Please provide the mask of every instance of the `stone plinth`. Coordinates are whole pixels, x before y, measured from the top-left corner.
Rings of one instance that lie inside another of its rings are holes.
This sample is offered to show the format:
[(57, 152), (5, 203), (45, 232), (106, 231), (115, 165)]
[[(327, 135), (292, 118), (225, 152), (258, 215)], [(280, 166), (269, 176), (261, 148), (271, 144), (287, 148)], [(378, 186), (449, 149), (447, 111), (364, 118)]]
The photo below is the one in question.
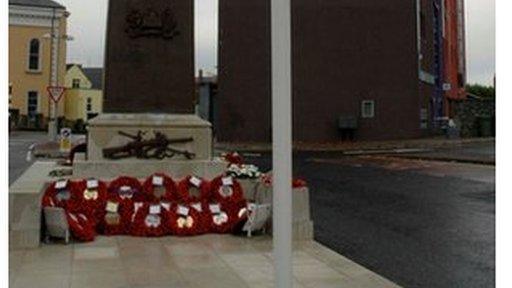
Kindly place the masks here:
[[(95, 118), (89, 121), (88, 134), (88, 148), (87, 161), (99, 161), (108, 160), (103, 157), (103, 149), (120, 146), (127, 144), (132, 140), (119, 134), (120, 131), (134, 135), (139, 131), (146, 132), (145, 139), (149, 139), (153, 137), (155, 132), (160, 132), (166, 135), (169, 139), (188, 138), (193, 138), (193, 142), (170, 145), (175, 149), (184, 150), (195, 153), (195, 160), (212, 160), (212, 137), (211, 124), (192, 114), (161, 114), (141, 113), (139, 114), (102, 114)], [(170, 160), (182, 160), (186, 158), (181, 155), (177, 155)]]
[[(296, 188), (292, 189), (292, 236), (294, 241), (312, 240), (314, 235), (314, 227), (312, 219), (311, 221), (310, 207), (309, 190), (306, 186), (301, 188)], [(257, 203), (272, 203), (272, 199), (273, 191), (272, 186), (265, 185), (258, 180), (252, 179), (239, 180), (243, 189), (245, 198), (249, 201), (254, 201)], [(272, 226), (270, 222), (268, 226)]]
[(29, 248), (33, 248), (39, 246), (41, 235), (41, 199), (48, 183), (55, 180), (48, 176), (51, 170), (66, 168), (51, 162), (35, 162), (32, 166), (13, 183), (9, 188), (9, 243), (10, 249)]
[[(10, 249), (29, 248), (39, 247), (42, 227), (41, 199), (48, 184), (59, 179), (48, 176), (51, 170), (67, 168), (52, 162), (35, 162), (18, 180), (9, 187), (9, 237)], [(96, 177), (105, 181), (109, 181), (121, 175), (133, 176), (142, 181), (154, 172), (164, 172), (177, 180), (189, 175), (195, 174), (210, 180), (224, 172), (227, 164), (221, 160), (205, 161), (162, 161), (158, 162), (126, 161), (122, 166), (120, 162), (104, 161), (98, 161), (92, 162), (81, 159), (74, 164), (72, 177), (62, 177), (76, 180), (91, 177)], [(293, 237), (295, 241), (309, 240), (313, 239), (313, 224), (311, 220), (308, 188), (293, 189), (292, 202), (293, 207), (292, 226)], [(244, 190), (245, 197), (250, 201), (255, 200), (259, 203), (272, 203), (272, 187), (263, 184), (257, 180), (239, 180)]]
[(73, 167), (73, 177), (82, 178), (86, 178), (93, 177), (107, 180), (116, 178), (120, 176), (129, 176), (143, 179), (155, 173), (166, 173), (176, 180), (183, 178), (189, 175), (195, 175), (208, 179), (212, 179), (224, 173), (227, 166), (226, 162), (219, 160), (178, 160), (170, 161), (126, 159), (125, 160), (111, 161), (102, 160), (94, 161), (85, 161), (79, 160), (74, 162)]

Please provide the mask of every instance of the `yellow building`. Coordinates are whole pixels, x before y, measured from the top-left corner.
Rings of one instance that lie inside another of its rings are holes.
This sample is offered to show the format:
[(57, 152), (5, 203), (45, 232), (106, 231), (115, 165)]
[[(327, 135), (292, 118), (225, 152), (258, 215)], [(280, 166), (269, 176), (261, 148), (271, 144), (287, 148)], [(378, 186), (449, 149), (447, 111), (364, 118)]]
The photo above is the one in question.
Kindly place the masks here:
[(65, 118), (75, 126), (76, 130), (81, 130), (81, 127), (77, 127), (102, 112), (103, 98), (102, 86), (103, 80), (103, 68), (85, 68), (77, 64), (69, 64), (67, 67), (67, 71), (65, 77), (65, 85), (66, 89), (65, 98)]
[[(47, 86), (63, 85), (66, 68), (66, 30), (68, 13), (65, 7), (51, 0), (9, 0), (9, 111), (14, 125), (21, 127), (45, 129), (47, 124), (50, 113), (49, 97), (47, 91)], [(64, 116), (64, 100), (57, 106), (57, 117)]]

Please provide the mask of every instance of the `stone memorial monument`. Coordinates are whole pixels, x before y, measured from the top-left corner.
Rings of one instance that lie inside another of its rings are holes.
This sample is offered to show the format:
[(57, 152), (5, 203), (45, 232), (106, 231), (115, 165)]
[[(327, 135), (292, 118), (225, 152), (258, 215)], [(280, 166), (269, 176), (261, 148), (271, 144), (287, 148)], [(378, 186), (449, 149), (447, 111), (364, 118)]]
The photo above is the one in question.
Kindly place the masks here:
[(122, 174), (136, 176), (148, 175), (156, 171), (182, 174), (195, 172), (201, 175), (213, 175), (223, 170), (214, 169), (209, 173), (210, 166), (221, 167), (212, 161), (212, 139), (211, 124), (194, 114), (196, 101), (194, 77), (194, 33), (193, 0), (110, 0), (108, 14), (105, 64), (104, 113), (89, 122), (87, 155), (83, 161), (77, 161), (74, 167), (74, 175), (91, 177), (108, 175), (113, 177)]
[[(211, 124), (194, 114), (196, 100), (194, 83), (193, 0), (110, 0), (109, 5), (105, 70), (105, 113), (89, 121), (87, 140), (87, 153), (75, 153), (71, 176), (58, 176), (70, 179), (85, 179), (91, 177), (109, 181), (120, 176), (130, 176), (143, 179), (157, 172), (167, 173), (177, 180), (192, 175), (211, 179), (227, 171), (227, 163), (213, 158), (213, 149)], [(56, 180), (51, 174), (62, 169), (59, 163), (37, 161), (9, 189), (9, 239), (11, 247), (38, 247), (41, 237), (41, 197), (46, 187)], [(294, 220), (293, 225), (294, 239), (312, 239), (313, 225), (309, 213), (309, 193), (307, 189), (293, 194)], [(246, 196), (261, 194), (271, 197), (272, 193), (271, 187), (264, 188), (257, 180), (242, 181)]]
[(104, 109), (105, 113), (194, 113), (195, 98), (194, 87), (194, 30), (193, 1), (187, 0), (111, 0), (109, 4), (107, 28), (105, 65)]

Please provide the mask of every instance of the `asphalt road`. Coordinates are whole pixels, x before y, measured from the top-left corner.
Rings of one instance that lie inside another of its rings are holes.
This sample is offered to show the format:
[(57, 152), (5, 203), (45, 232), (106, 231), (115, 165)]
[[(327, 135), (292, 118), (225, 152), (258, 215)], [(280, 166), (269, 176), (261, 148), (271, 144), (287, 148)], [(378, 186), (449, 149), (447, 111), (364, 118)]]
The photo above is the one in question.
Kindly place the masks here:
[(14, 131), (9, 134), (9, 135), (9, 185), (13, 183), (32, 163), (26, 161), (27, 152), (30, 146), (35, 143), (47, 140), (47, 134), (43, 132)]
[[(470, 287), (495, 287), (495, 203), (494, 166), (422, 161), (373, 157), (344, 158), (334, 153), (301, 153), (294, 156), (294, 174), (308, 181), (311, 191), (311, 203), (312, 215), (315, 225), (315, 239), (326, 246), (405, 287)], [(270, 155), (249, 159), (266, 169), (270, 168)]]

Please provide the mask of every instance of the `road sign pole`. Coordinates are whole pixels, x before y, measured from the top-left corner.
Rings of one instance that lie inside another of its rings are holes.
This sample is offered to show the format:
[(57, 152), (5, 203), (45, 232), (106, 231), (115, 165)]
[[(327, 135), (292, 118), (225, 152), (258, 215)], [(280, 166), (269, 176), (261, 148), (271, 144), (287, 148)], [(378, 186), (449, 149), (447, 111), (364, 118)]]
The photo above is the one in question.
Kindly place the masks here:
[(271, 35), (272, 69), (272, 113), (273, 137), (273, 237), (275, 272), (275, 286), (281, 288), (292, 288), (292, 282), (292, 206), (292, 183), (292, 125), (291, 96), (291, 11), (290, 0), (271, 0)]
[(48, 130), (50, 139), (53, 140), (57, 140), (57, 136), (58, 130), (56, 118), (57, 113), (56, 112), (58, 103), (61, 99), (64, 93), (65, 89), (64, 87), (60, 86), (50, 86), (46, 88), (49, 95), (50, 103), (50, 120)]
[(57, 103), (50, 101), (51, 108), (50, 113), (50, 117), (48, 125), (48, 133), (50, 140), (57, 140), (57, 130), (58, 130), (56, 118), (56, 109)]
[[(53, 11), (51, 30), (51, 35), (50, 45), (51, 49), (50, 54), (50, 86), (57, 86), (58, 82), (58, 70), (59, 58), (58, 52), (59, 46), (59, 38), (57, 30), (58, 28), (55, 22), (56, 18), (55, 13), (55, 7)], [(50, 101), (50, 111), (48, 127), (48, 135), (50, 140), (57, 140), (58, 132), (57, 113), (57, 109), (58, 101)]]

